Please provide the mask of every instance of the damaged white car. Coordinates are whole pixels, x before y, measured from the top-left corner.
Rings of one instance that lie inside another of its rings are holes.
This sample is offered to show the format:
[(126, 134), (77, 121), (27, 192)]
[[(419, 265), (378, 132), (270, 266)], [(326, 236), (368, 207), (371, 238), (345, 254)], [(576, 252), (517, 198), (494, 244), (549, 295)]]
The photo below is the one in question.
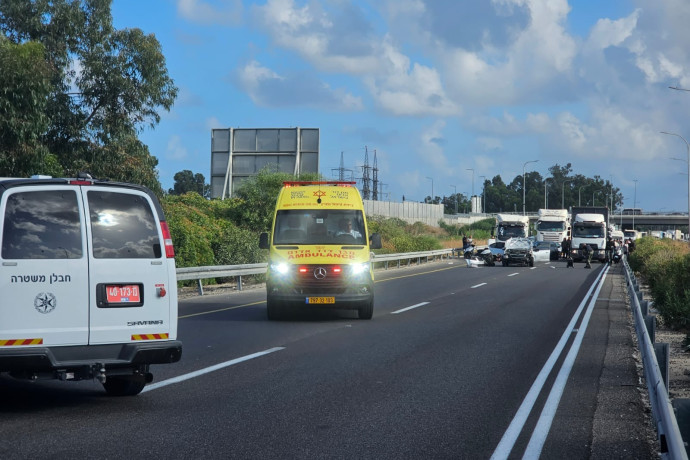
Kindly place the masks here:
[(511, 238), (506, 241), (502, 262), (502, 266), (516, 265), (527, 266), (534, 267), (534, 256), (532, 248), (532, 242), (527, 238)]

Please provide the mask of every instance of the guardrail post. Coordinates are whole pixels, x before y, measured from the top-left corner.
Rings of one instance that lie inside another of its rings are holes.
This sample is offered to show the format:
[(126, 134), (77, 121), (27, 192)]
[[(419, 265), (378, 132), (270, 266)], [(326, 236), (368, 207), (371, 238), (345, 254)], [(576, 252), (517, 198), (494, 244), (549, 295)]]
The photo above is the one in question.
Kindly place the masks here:
[(658, 364), (659, 364), (661, 375), (668, 395), (669, 385), (668, 377), (669, 373), (669, 343), (654, 343), (654, 349)]
[(198, 293), (200, 296), (203, 295), (203, 288), (201, 279), (199, 279), (197, 280), (198, 284)]
[(648, 315), (648, 311), (649, 301), (645, 300), (641, 300), (640, 303), (641, 312), (643, 316), (647, 316)]
[[(681, 436), (685, 440), (690, 440), (690, 399), (684, 398), (675, 398), (671, 401)], [(688, 445), (686, 441), (685, 445), (686, 453), (688, 453)]]
[(648, 316), (644, 316), (644, 320), (648, 335), (651, 343), (654, 344), (655, 342), (655, 333), (656, 321), (656, 317), (654, 316), (646, 315)]
[(238, 291), (241, 291), (242, 289), (242, 276), (240, 276), (242, 275), (238, 276)]

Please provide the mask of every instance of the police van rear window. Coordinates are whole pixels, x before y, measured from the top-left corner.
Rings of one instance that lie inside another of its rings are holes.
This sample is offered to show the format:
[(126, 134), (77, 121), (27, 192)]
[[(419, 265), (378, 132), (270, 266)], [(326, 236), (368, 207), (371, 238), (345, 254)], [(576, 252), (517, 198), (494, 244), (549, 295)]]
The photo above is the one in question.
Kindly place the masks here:
[(69, 190), (32, 191), (13, 193), (8, 197), (5, 210), (2, 239), (2, 259), (81, 259), (83, 252), (79, 210), (76, 192)]
[(100, 191), (88, 191), (87, 196), (90, 212), (90, 219), (93, 238), (93, 254), (95, 258), (161, 258), (161, 246), (155, 217), (148, 201), (145, 197), (136, 194)]

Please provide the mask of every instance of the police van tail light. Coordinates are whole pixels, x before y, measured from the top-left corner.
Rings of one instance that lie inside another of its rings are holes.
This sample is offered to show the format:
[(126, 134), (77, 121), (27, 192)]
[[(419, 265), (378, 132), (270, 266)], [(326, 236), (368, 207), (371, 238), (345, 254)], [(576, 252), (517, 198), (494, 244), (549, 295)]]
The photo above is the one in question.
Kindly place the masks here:
[(167, 222), (161, 221), (160, 223), (163, 236), (166, 258), (174, 258), (175, 256), (174, 248)]

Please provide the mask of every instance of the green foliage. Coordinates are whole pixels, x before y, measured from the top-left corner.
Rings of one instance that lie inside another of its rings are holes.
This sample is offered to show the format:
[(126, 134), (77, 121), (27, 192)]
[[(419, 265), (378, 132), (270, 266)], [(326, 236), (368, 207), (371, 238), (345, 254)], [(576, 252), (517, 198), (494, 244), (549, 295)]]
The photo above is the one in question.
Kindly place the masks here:
[(55, 157), (51, 155), (41, 141), (41, 136), (48, 128), (49, 120), (46, 115), (47, 101), (50, 90), (50, 70), (45, 58), (45, 48), (38, 42), (28, 42), (21, 44), (14, 44), (0, 36), (0, 89), (0, 123), (0, 175), (8, 177), (23, 177), (38, 173), (51, 174), (57, 172), (60, 176), (63, 170), (56, 165)]
[(267, 167), (254, 176), (246, 180), (232, 195), (239, 201), (230, 218), (239, 226), (258, 231), (270, 231), (277, 198), (284, 181), (315, 181), (324, 180), (316, 173), (309, 173), (296, 177), (290, 174), (277, 172), (273, 172)]
[[(153, 35), (146, 35), (139, 29), (114, 30), (110, 8), (111, 0), (74, 1), (70, 0), (2, 0), (0, 4), (0, 29), (4, 33), (0, 39), (0, 89), (0, 103), (5, 123), (14, 127), (8, 132), (17, 137), (14, 149), (6, 139), (0, 140), (0, 148), (4, 161), (0, 162), (0, 175), (28, 176), (34, 173), (72, 176), (81, 171), (88, 171), (95, 177), (144, 184), (158, 194), (162, 193), (156, 170), (157, 161), (136, 136), (144, 126), (155, 126), (160, 120), (158, 109), (170, 110), (178, 91), (168, 74), (160, 45)], [(79, 74), (74, 68), (75, 61), (79, 63)]]
[(646, 237), (636, 240), (636, 249), (629, 257), (629, 263), (632, 269), (640, 274), (648, 285), (654, 302), (663, 322), (673, 328), (687, 328), (690, 324), (690, 249), (687, 243), (665, 239), (660, 240), (650, 237)]
[(429, 227), (419, 221), (412, 224), (408, 224), (403, 220), (395, 218), (382, 218), (374, 216), (368, 218), (367, 225), (370, 233), (380, 233), (382, 240), (382, 249), (373, 251), (377, 253), (391, 253), (424, 251), (443, 248), (438, 237), (430, 234)]
[(441, 220), (439, 221), (439, 225), (446, 233), (448, 237), (453, 238), (472, 235), (473, 239), (478, 240), (485, 240), (489, 239), (492, 230), (495, 225), (495, 219), (491, 218), (487, 218), (465, 226), (450, 225)]
[(195, 192), (206, 198), (210, 197), (210, 185), (206, 184), (204, 175), (199, 173), (194, 174), (191, 170), (184, 170), (176, 173), (174, 176), (174, 189), (169, 189), (168, 193), (172, 195), (182, 195), (188, 192)]

